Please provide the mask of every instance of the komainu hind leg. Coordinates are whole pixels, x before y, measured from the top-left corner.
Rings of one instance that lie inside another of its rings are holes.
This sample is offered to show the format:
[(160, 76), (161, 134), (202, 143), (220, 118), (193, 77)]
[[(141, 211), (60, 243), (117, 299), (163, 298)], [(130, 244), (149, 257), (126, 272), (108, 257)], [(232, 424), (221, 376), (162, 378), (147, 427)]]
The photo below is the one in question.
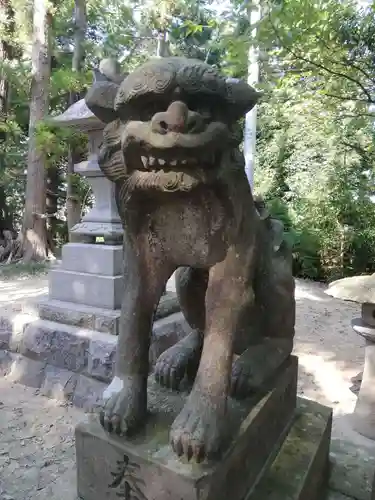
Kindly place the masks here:
[(202, 350), (203, 342), (203, 333), (205, 322), (205, 297), (208, 279), (208, 272), (207, 270), (184, 267), (176, 270), (176, 289), (182, 311), (188, 323), (192, 329), (191, 333), (183, 339), (160, 355), (155, 366), (155, 378), (163, 386), (174, 390), (178, 389), (181, 382), (186, 375), (190, 381), (194, 380), (198, 368)]
[(283, 241), (277, 250), (273, 253), (270, 267), (267, 273), (263, 273), (257, 283), (255, 292), (257, 296), (258, 304), (262, 304), (262, 308), (258, 308), (259, 320), (259, 330), (261, 334), (259, 342), (249, 346), (233, 364), (232, 373), (231, 395), (238, 399), (242, 399), (263, 388), (266, 383), (275, 373), (292, 352), (293, 346), (295, 319), (295, 305), (294, 290), (295, 286), (292, 272), (291, 251)]
[(288, 357), (292, 351), (293, 343), (290, 339), (284, 339), (266, 338), (260, 344), (252, 345), (240, 355), (234, 363), (232, 369), (231, 396), (237, 399), (243, 399), (250, 396), (263, 388), (269, 379)]

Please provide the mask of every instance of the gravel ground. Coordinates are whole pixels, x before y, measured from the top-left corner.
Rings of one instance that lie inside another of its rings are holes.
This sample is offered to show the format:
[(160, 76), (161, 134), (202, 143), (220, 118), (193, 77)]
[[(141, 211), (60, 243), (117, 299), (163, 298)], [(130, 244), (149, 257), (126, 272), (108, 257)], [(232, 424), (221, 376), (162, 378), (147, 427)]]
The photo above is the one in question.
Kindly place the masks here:
[(0, 378), (0, 500), (75, 500), (75, 464), (74, 427), (82, 418), (82, 412), (74, 408), (65, 406), (36, 394), (35, 390), (19, 385), (14, 385)]
[[(0, 500), (76, 500), (75, 485), (75, 469), (74, 426), (83, 416), (81, 411), (42, 397), (35, 390), (11, 383), (4, 377), (0, 382)], [(360, 313), (359, 305), (339, 301), (324, 294), (324, 286), (307, 281), (298, 280), (296, 293), (297, 305), (297, 320), (295, 352), (300, 358), (299, 394), (333, 407), (336, 416), (334, 433), (345, 436), (351, 432), (341, 419), (353, 411), (356, 398), (351, 390), (352, 380), (362, 369), (364, 354), (364, 342), (350, 327), (350, 320)], [(20, 311), (34, 298), (46, 293), (47, 280), (43, 277), (28, 280), (0, 283), (0, 314)]]

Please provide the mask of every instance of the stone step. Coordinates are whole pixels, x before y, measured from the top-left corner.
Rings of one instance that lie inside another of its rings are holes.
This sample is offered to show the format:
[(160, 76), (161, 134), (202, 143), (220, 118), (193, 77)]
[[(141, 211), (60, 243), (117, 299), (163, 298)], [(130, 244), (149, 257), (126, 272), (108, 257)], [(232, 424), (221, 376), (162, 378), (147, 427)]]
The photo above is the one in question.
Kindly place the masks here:
[[(0, 376), (5, 376), (10, 380), (39, 390), (42, 395), (61, 401), (65, 401), (90, 412), (95, 411), (102, 405), (102, 394), (113, 374), (117, 337), (109, 334), (45, 320), (31, 320), (24, 328), (15, 330), (2, 340), (0, 354)], [(152, 340), (150, 350), (150, 370), (161, 353), (186, 335), (190, 330), (181, 313), (175, 313), (154, 322)]]
[[(47, 320), (65, 324), (109, 334), (118, 335), (119, 331), (119, 321), (121, 310), (119, 309), (113, 310), (95, 307), (58, 300), (52, 299), (46, 297), (39, 301), (38, 310), (40, 318)], [(160, 319), (169, 315), (180, 311), (180, 308), (177, 296), (175, 292), (168, 292), (161, 297), (155, 316), (155, 320)]]
[(322, 500), (326, 498), (328, 486), (330, 440), (332, 421), (332, 410), (313, 401), (298, 398), (296, 417), (290, 431), (273, 461), (265, 471), (260, 480), (245, 500)]
[[(43, 362), (58, 368), (80, 373), (101, 381), (107, 382), (111, 380), (113, 372), (117, 340), (116, 336), (47, 320), (41, 319), (31, 322), (21, 331), (17, 335), (13, 335), (7, 348), (35, 361)], [(190, 330), (181, 313), (176, 313), (154, 321), (150, 351), (150, 361), (151, 367), (161, 353), (186, 335)]]

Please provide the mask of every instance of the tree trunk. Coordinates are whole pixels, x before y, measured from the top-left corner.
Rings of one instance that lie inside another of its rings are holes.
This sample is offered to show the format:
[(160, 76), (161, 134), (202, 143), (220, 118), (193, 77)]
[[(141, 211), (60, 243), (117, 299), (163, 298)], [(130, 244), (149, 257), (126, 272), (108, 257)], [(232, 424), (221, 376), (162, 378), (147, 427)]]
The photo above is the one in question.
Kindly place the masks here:
[(51, 57), (50, 36), (52, 18), (48, 10), (48, 0), (34, 0), (33, 31), (32, 64), (33, 70), (31, 90), (27, 171), (26, 197), (22, 233), (23, 257), (26, 262), (33, 260), (42, 261), (48, 258), (48, 250), (46, 220), (46, 181), (45, 156), (42, 150), (38, 149), (36, 140), (37, 124), (45, 118), (48, 112), (50, 75), (51, 71)]
[[(67, 213), (67, 220), (70, 242), (74, 241), (78, 239), (76, 235), (70, 233), (71, 228), (80, 221), (81, 207), (81, 201), (74, 188), (73, 178), (74, 172), (74, 164), (79, 161), (79, 155), (71, 148), (69, 148), (67, 171), (67, 197), (66, 201)], [(74, 22), (75, 26), (74, 49), (72, 64), (73, 71), (80, 72), (85, 56), (84, 49), (84, 42), (86, 34), (87, 23), (86, 0), (75, 0), (75, 9)], [(69, 96), (69, 106), (75, 103), (79, 97), (71, 92)]]
[[(9, 3), (9, 0), (0, 0), (0, 7), (1, 17), (4, 21), (1, 29), (4, 38), (0, 42), (0, 63), (4, 63), (9, 60), (13, 59), (13, 50), (11, 42), (14, 32), (15, 27), (14, 18), (14, 11)], [(1, 183), (1, 174), (4, 173), (6, 167), (4, 150), (1, 146), (5, 142), (7, 138), (5, 130), (0, 130), (0, 146), (2, 150), (0, 154), (0, 239), (4, 230), (13, 231), (13, 218), (10, 210), (7, 204), (5, 185)], [(8, 117), (10, 94), (10, 86), (4, 69), (1, 65), (0, 70), (0, 120), (5, 123)]]

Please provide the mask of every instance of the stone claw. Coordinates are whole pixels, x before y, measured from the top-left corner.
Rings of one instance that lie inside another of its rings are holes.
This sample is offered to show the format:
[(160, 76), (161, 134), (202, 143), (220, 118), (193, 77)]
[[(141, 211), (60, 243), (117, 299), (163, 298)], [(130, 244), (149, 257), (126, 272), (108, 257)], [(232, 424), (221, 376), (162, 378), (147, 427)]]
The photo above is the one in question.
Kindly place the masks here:
[(194, 403), (194, 395), (191, 395), (181, 412), (177, 417), (172, 426), (170, 436), (171, 445), (174, 451), (179, 457), (183, 457), (189, 461), (194, 460), (199, 463), (206, 459), (210, 459), (217, 455), (221, 445), (222, 429), (223, 420), (222, 415), (213, 409), (210, 409), (210, 405), (203, 405)]
[(125, 435), (130, 433), (140, 426), (144, 421), (147, 415), (147, 398), (144, 393), (145, 387), (141, 381), (129, 379), (120, 381), (116, 376), (107, 390), (110, 394), (104, 405), (99, 418), (101, 424), (106, 431), (110, 433), (115, 433), (119, 435)]
[(173, 346), (160, 355), (155, 366), (154, 375), (157, 382), (161, 385), (169, 389), (178, 390), (181, 383), (186, 375), (190, 378), (195, 376), (199, 363), (201, 351), (201, 341), (197, 332), (192, 332), (190, 335)]

